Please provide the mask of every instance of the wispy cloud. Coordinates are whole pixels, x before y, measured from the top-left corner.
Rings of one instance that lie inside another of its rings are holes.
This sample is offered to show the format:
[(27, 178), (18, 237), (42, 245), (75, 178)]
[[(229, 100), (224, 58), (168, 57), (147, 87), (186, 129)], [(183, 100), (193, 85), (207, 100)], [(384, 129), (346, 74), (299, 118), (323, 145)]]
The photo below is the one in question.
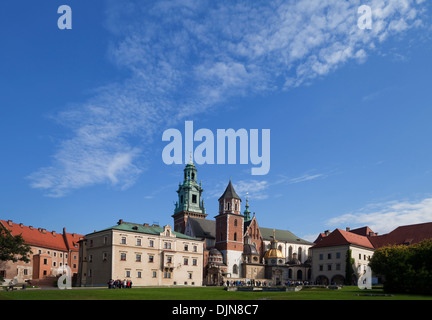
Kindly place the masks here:
[(339, 228), (341, 228), (348, 226), (352, 228), (355, 227), (369, 226), (373, 231), (381, 233), (381, 234), (389, 232), (398, 226), (421, 223), (432, 221), (432, 198), (426, 198), (416, 201), (394, 201), (382, 203), (371, 204), (355, 212), (346, 214), (330, 219), (326, 225)]
[(364, 1), (314, 0), (290, 1), (255, 1), (251, 2), (172, 0), (148, 1), (128, 0), (122, 1), (108, 1), (106, 26), (112, 33), (112, 44), (109, 49), (110, 60), (119, 68), (130, 71), (130, 78), (99, 89), (92, 99), (57, 115), (56, 119), (70, 129), (71, 135), (57, 146), (51, 164), (32, 173), (29, 177), (32, 187), (41, 189), (51, 196), (62, 196), (72, 190), (96, 184), (107, 183), (124, 188), (133, 184), (146, 168), (143, 164), (144, 152), (161, 128), (177, 124), (184, 119), (221, 106), (227, 99), (244, 95), (252, 96), (296, 87), (328, 74), (350, 61), (361, 63), (390, 36), (399, 35), (414, 27), (420, 27), (426, 24), (421, 0), (369, 0), (373, 11), (373, 30), (360, 30), (357, 26), (357, 9)]

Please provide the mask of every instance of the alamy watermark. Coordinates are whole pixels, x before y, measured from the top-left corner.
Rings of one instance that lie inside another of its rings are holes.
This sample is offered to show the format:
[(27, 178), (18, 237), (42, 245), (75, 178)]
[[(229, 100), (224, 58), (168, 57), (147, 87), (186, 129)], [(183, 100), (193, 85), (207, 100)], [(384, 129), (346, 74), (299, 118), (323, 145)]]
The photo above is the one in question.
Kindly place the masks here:
[[(190, 159), (199, 164), (237, 164), (237, 155), (239, 158), (239, 164), (249, 164), (249, 159), (251, 164), (256, 165), (251, 170), (251, 175), (266, 175), (270, 169), (270, 129), (262, 129), (260, 142), (258, 129), (250, 129), (249, 132), (243, 128), (237, 130), (231, 129), (217, 129), (216, 134), (216, 138), (211, 130), (204, 128), (197, 130), (194, 134), (193, 121), (185, 121), (184, 140), (184, 154), (183, 151), (183, 135), (178, 129), (171, 128), (164, 131), (162, 137), (162, 141), (170, 141), (164, 148), (162, 154), (163, 162), (168, 165), (173, 164), (180, 164), (187, 163)], [(194, 142), (201, 142), (201, 143), (194, 148)], [(216, 145), (216, 159), (215, 156), (215, 143)], [(239, 145), (239, 150), (236, 149)]]
[(72, 274), (71, 269), (68, 265), (64, 265), (58, 269), (58, 273), (59, 271), (62, 275), (59, 278), (57, 282), (57, 284), (58, 288), (62, 290), (67, 289), (72, 289)]

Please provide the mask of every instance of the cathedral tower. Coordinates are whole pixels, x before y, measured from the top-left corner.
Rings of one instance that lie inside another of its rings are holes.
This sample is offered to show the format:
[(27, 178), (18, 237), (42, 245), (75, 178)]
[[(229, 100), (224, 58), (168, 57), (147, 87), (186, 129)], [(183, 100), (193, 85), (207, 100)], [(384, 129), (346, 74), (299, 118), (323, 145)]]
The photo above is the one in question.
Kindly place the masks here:
[(201, 186), (201, 182), (197, 184), (197, 170), (191, 159), (184, 169), (184, 179), (182, 184), (179, 184), (179, 187), (177, 191), (178, 195), (178, 200), (175, 204), (174, 214), (172, 216), (174, 219), (174, 230), (183, 233), (185, 232), (186, 223), (188, 217), (191, 217), (205, 219), (207, 215), (205, 212), (204, 201), (201, 199), (203, 190)]
[(219, 215), (215, 216), (216, 222), (216, 247), (223, 255), (225, 264), (227, 265), (228, 273), (230, 273), (233, 278), (241, 277), (241, 268), (243, 248), (244, 217), (241, 213), (241, 200), (235, 191), (230, 180), (228, 185), (224, 193), (219, 199)]

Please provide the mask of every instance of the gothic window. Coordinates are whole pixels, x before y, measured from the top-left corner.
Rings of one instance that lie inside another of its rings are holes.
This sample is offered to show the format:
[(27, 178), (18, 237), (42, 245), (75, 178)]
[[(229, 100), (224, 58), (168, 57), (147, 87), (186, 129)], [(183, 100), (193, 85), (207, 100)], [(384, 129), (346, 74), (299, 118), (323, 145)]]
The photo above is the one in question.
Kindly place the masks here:
[(293, 249), (291, 245), (289, 248), (289, 258), (291, 261), (292, 257)]
[(238, 274), (238, 268), (237, 264), (234, 264), (233, 269), (233, 274)]
[(235, 211), (239, 210), (238, 209), (238, 205), (236, 201), (235, 206)]
[(298, 252), (298, 260), (302, 261), (302, 249), (303, 248), (299, 247)]

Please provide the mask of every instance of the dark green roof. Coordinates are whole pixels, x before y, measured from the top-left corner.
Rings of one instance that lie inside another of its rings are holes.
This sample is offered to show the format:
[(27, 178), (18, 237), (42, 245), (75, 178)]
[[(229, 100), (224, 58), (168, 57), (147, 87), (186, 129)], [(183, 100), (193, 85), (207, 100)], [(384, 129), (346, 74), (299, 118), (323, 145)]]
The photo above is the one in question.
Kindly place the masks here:
[(283, 241), (302, 244), (306, 244), (313, 245), (313, 243), (298, 237), (294, 234), (287, 230), (281, 230), (269, 228), (266, 228), (260, 227), (260, 231), (263, 239), (266, 240), (273, 240), (273, 230), (275, 230), (275, 236), (277, 241)]
[[(126, 231), (156, 235), (160, 235), (160, 233), (164, 232), (164, 228), (158, 225), (146, 225), (127, 222), (123, 222), (116, 225), (99, 231), (99, 232), (109, 230), (117, 230)], [(177, 238), (195, 240), (200, 240), (196, 238), (188, 236), (178, 232), (174, 231), (171, 230), (171, 233), (177, 237)]]

